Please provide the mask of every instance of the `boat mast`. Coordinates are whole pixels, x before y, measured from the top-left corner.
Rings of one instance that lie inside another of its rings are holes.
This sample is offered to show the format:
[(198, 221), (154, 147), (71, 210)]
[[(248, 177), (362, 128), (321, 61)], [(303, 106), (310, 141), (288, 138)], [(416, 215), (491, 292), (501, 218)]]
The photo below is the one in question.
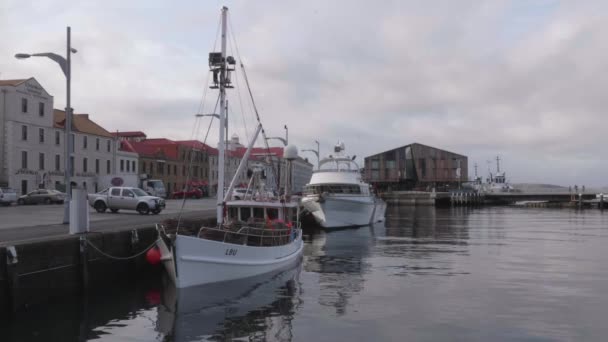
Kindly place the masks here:
[(500, 159), (498, 155), (496, 158), (497, 168), (497, 174), (500, 173), (500, 168), (499, 163)]
[(225, 116), (226, 96), (225, 92), (226, 84), (226, 46), (227, 24), (227, 15), (228, 9), (225, 5), (221, 11), (221, 58), (219, 86), (220, 94), (220, 114), (220, 129), (218, 151), (219, 149), (218, 164), (218, 179), (217, 202), (216, 215), (217, 213), (217, 223), (222, 225), (223, 221), (224, 193), (225, 179), (225, 134), (226, 120)]

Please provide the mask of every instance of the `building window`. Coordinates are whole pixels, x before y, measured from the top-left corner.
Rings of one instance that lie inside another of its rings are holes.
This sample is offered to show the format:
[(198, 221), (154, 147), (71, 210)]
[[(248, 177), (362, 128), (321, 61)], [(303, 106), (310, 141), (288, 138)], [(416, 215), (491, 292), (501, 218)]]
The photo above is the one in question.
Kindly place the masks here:
[(28, 165), (27, 158), (28, 156), (27, 151), (22, 151), (22, 155), (21, 153), (22, 159), (21, 168), (23, 169), (27, 169)]
[(70, 136), (70, 144), (71, 144), (70, 148), (70, 152), (73, 153), (75, 152), (75, 136), (76, 135), (72, 134)]
[(87, 149), (88, 143), (88, 141), (87, 136), (84, 136), (83, 139), (83, 149)]
[(107, 140), (107, 152), (111, 152), (111, 141), (109, 140)]
[(167, 175), (170, 175), (171, 173), (171, 165), (167, 164)]
[(100, 139), (98, 138), (96, 138), (96, 151), (99, 151), (100, 147)]
[(128, 160), (126, 160), (126, 171), (129, 172), (130, 172), (130, 161)]
[(111, 161), (109, 160), (107, 160), (106, 165), (106, 173), (109, 174), (111, 173)]
[(55, 156), (55, 171), (59, 171), (60, 169), (60, 155), (58, 154), (56, 155)]
[(163, 175), (164, 173), (164, 163), (158, 162), (157, 165), (157, 172), (159, 175)]
[(183, 165), (182, 168), (182, 176), (185, 176), (185, 165)]
[(146, 163), (144, 162), (142, 162), (142, 173), (146, 173)]
[(55, 143), (56, 145), (60, 145), (60, 133), (61, 132), (57, 131), (55, 133)]
[(39, 116), (42, 117), (44, 116), (44, 103), (40, 102), (39, 105)]
[(120, 162), (120, 171), (123, 172), (124, 172), (124, 160), (121, 159)]
[(44, 153), (39, 153), (39, 169), (41, 170), (45, 170), (45, 157)]
[(132, 171), (135, 173), (137, 173), (136, 166), (136, 161), (132, 161)]
[(22, 107), (22, 113), (27, 113), (28, 111), (28, 102), (26, 98), (22, 98), (21, 109)]
[(28, 189), (27, 183), (28, 185), (27, 180), (22, 180), (21, 183), (21, 193), (22, 195), (26, 195), (27, 193), (27, 187)]
[(74, 176), (74, 156), (70, 156), (70, 161), (68, 166), (69, 170), (69, 172), (70, 176)]
[(174, 175), (177, 175), (177, 165), (174, 165), (173, 170)]
[(27, 127), (26, 125), (22, 125), (22, 140), (27, 141)]
[(44, 130), (43, 128), (39, 128), (39, 141), (40, 143), (44, 143)]
[(83, 172), (87, 173), (86, 172), (88, 171), (88, 160), (87, 158), (83, 158)]
[(99, 159), (96, 159), (95, 162), (95, 173), (98, 174), (100, 173), (100, 163)]

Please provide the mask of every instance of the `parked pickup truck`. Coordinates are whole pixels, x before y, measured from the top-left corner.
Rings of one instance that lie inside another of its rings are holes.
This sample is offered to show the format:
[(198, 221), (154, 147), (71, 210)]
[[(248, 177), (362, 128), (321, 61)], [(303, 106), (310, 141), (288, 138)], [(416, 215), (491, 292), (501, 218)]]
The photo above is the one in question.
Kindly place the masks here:
[(0, 204), (1, 204), (5, 206), (10, 206), (12, 203), (17, 201), (17, 195), (15, 191), (15, 190), (8, 188), (0, 188)]
[(88, 195), (88, 199), (89, 203), (97, 212), (102, 213), (109, 209), (114, 213), (122, 209), (127, 210), (135, 210), (143, 215), (151, 213), (158, 214), (165, 208), (165, 201), (159, 197), (151, 196), (139, 188), (129, 187), (111, 187), (98, 193)]

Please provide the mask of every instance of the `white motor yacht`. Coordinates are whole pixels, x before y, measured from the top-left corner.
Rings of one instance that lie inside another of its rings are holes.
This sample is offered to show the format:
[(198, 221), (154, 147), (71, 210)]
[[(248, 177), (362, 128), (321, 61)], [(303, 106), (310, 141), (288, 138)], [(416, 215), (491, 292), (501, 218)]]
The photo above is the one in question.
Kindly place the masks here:
[(323, 159), (319, 163), (318, 170), (314, 171), (309, 184), (305, 186), (304, 195), (301, 201), (302, 206), (307, 214), (311, 215), (322, 228), (335, 228), (367, 225), (384, 220), (386, 204), (372, 192), (370, 185), (362, 180), (360, 169), (353, 157), (348, 156), (344, 154), (344, 144), (340, 143), (334, 147), (335, 154)]

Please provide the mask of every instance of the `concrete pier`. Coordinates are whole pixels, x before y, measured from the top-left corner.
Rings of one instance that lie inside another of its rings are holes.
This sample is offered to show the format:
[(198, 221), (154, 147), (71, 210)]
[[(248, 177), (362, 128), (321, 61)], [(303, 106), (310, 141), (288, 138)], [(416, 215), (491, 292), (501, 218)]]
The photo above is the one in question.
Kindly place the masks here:
[(393, 191), (391, 192), (381, 193), (380, 196), (388, 205), (407, 206), (422, 206), (449, 205), (450, 198), (448, 192), (434, 192), (412, 191)]
[[(132, 256), (145, 250), (157, 240), (157, 234), (154, 223), (144, 223), (137, 225), (113, 223), (114, 225), (93, 225), (89, 233), (74, 235), (67, 234), (67, 226), (63, 225), (44, 227), (21, 228), (21, 235), (6, 229), (0, 231), (0, 301), (0, 315), (8, 315), (34, 305), (39, 305), (57, 297), (80, 294), (91, 289), (110, 286), (114, 283), (140, 277), (154, 276), (163, 269), (158, 265), (152, 266), (145, 261), (145, 253), (133, 259), (120, 259)], [(204, 211), (184, 213), (182, 217), (184, 227), (194, 227), (215, 222), (214, 210), (202, 210)], [(148, 216), (144, 218), (155, 218), (157, 223), (176, 226), (176, 214), (166, 217)]]

